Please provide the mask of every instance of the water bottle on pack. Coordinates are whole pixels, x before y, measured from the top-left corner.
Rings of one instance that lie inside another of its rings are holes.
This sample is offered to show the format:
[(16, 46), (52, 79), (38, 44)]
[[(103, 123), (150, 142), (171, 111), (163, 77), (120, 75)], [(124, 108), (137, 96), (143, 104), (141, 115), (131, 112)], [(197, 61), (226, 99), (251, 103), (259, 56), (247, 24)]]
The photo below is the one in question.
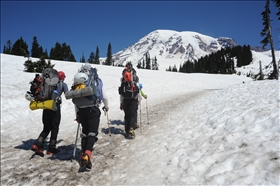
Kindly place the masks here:
[(56, 99), (58, 96), (58, 91), (56, 90), (54, 90), (52, 94), (52, 99), (55, 100), (56, 100)]

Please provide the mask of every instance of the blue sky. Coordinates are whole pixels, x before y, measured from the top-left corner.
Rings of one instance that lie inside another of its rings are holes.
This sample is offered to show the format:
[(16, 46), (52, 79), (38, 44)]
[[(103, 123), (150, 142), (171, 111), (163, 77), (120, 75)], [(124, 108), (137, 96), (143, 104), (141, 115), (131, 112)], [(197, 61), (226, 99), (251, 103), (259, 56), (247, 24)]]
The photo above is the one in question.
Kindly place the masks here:
[[(138, 1), (134, 2), (128, 1), (22, 1), (1, 1), (1, 54), (5, 44), (9, 39), (13, 43), (21, 37), (29, 45), (28, 49), (31, 50), (33, 37), (36, 36), (40, 45), (49, 52), (56, 42), (65, 43), (70, 46), (73, 53), (78, 62), (83, 54), (87, 60), (91, 52), (95, 53), (97, 45), (100, 52), (100, 57), (106, 57), (108, 44), (111, 43), (113, 54), (126, 48), (135, 43), (140, 39), (155, 30), (162, 29), (181, 31), (195, 31), (215, 38), (220, 37), (228, 37), (232, 38), (240, 45), (262, 46), (259, 42), (264, 38), (259, 34), (263, 28), (261, 12), (264, 11), (265, 1), (261, 1)], [(277, 50), (279, 49), (279, 22), (276, 15), (277, 11), (275, 5), (271, 0), (270, 5), (274, 45)], [(268, 44), (266, 48), (271, 48)]]

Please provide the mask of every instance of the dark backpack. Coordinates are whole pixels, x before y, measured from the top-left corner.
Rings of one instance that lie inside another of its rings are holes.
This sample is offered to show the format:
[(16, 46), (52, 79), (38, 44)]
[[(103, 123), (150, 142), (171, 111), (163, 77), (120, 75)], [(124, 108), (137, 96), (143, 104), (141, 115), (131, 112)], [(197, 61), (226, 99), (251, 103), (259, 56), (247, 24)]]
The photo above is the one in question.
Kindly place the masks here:
[(120, 95), (121, 95), (125, 98), (134, 98), (138, 95), (139, 91), (139, 88), (136, 83), (132, 82), (128, 83), (130, 82), (125, 82), (124, 80), (121, 84), (121, 85), (118, 89)]
[(122, 75), (121, 82), (124, 81), (124, 77), (125, 73), (130, 73), (132, 78), (132, 82), (133, 80), (136, 84), (137, 83), (139, 82), (139, 78), (136, 73), (136, 70), (133, 68), (129, 69), (131, 68), (126, 67), (122, 72)]
[(39, 74), (36, 74), (34, 79), (30, 82), (31, 86), (30, 87), (30, 91), (33, 96), (35, 101), (42, 101), (54, 99), (54, 91), (57, 90), (59, 81), (58, 74), (57, 70), (51, 68), (48, 68), (44, 69), (40, 76)]
[(126, 67), (122, 72), (121, 85), (118, 90), (120, 95), (121, 95), (125, 98), (135, 98), (139, 92), (139, 88), (137, 84), (139, 81), (139, 79), (134, 68), (130, 69)]

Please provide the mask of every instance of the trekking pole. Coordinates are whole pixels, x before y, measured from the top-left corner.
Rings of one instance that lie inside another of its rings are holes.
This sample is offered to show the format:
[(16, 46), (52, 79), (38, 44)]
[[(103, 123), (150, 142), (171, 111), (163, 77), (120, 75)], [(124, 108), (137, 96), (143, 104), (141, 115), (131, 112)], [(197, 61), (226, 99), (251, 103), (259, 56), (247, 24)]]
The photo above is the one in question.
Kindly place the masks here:
[(149, 120), (148, 109), (148, 102), (146, 98), (146, 103), (147, 117), (147, 124), (149, 124)]
[(109, 133), (110, 139), (109, 143), (110, 141), (110, 146), (112, 151), (111, 158), (114, 158), (114, 153), (113, 144), (113, 140), (111, 135), (110, 126), (109, 117), (107, 112), (105, 108), (106, 107), (101, 108), (103, 109), (105, 115), (107, 115), (107, 121)]
[(73, 159), (75, 159), (76, 151), (77, 143), (79, 131), (80, 125), (80, 124), (79, 122), (77, 129), (76, 137), (74, 150), (73, 153)]
[(141, 118), (141, 99), (140, 102), (140, 132), (142, 133)]

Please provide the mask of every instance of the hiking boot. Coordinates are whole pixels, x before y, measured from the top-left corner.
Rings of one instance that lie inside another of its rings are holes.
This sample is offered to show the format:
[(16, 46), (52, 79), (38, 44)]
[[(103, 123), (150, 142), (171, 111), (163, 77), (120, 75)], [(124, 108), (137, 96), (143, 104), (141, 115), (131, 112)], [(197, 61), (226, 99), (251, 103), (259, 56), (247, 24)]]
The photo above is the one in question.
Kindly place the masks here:
[(31, 149), (33, 151), (37, 154), (42, 157), (44, 157), (43, 149), (39, 148), (38, 146), (34, 144)]
[(126, 137), (128, 139), (134, 139), (135, 137), (135, 133), (133, 128), (132, 127)]
[(47, 152), (48, 155), (54, 154), (58, 154), (56, 153), (61, 152), (56, 148), (49, 148)]
[(90, 158), (91, 158), (92, 152), (88, 150), (87, 149), (85, 153), (82, 153), (80, 162), (80, 166), (86, 166), (86, 168), (91, 169), (92, 165)]

